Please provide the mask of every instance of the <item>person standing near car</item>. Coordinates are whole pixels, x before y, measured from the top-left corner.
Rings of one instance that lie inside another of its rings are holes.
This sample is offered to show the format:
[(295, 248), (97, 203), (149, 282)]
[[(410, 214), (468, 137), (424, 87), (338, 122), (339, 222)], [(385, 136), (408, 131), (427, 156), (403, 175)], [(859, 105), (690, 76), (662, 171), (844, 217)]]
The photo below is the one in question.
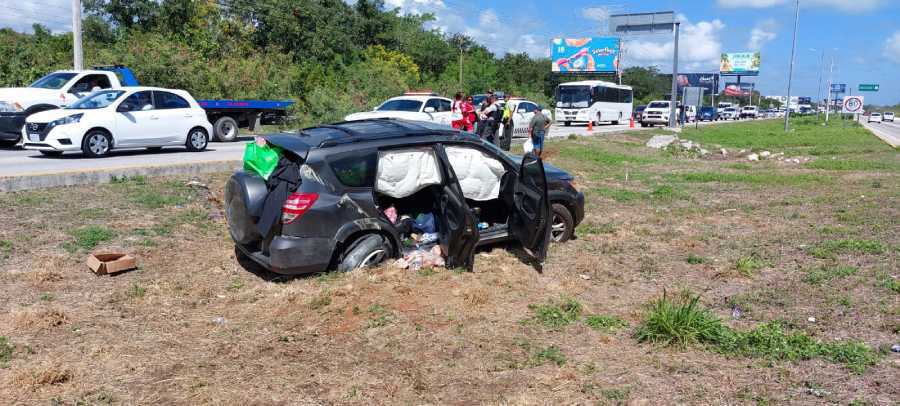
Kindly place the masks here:
[(463, 129), (465, 125), (466, 120), (463, 111), (463, 95), (461, 92), (457, 92), (454, 96), (454, 99), (451, 105), (451, 115), (452, 119), (451, 126), (455, 129)]
[(498, 109), (494, 95), (489, 95), (486, 99), (481, 108), (478, 110), (479, 126), (477, 130), (480, 137), (489, 142), (494, 143), (493, 135), (496, 124), (496, 113)]
[(474, 124), (477, 120), (473, 103), (473, 97), (470, 95), (466, 97), (465, 101), (462, 105), (462, 108), (464, 124), (463, 130), (469, 132), (474, 132)]
[(543, 108), (539, 104), (536, 109), (533, 117), (529, 125), (529, 133), (533, 147), (533, 154), (540, 158), (542, 153), (545, 135), (551, 124), (549, 118), (543, 114)]

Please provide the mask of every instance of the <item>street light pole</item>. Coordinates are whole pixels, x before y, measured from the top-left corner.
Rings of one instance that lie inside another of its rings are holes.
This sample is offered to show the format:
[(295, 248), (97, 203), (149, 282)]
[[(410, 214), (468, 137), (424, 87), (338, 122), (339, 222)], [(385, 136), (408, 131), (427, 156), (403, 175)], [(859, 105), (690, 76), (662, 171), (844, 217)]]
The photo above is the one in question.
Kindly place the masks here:
[[(825, 52), (823, 49), (818, 72), (818, 82), (817, 93), (816, 98), (817, 96), (816, 120), (818, 123), (819, 118), (819, 111), (820, 109), (818, 105), (821, 101), (821, 89), (822, 77), (824, 66), (824, 62)], [(827, 107), (827, 102), (826, 105)]]
[(834, 57), (832, 54), (831, 59), (828, 84), (828, 100), (826, 104), (825, 122), (827, 123), (829, 120), (829, 116), (831, 103), (833, 79)]
[(797, 34), (799, 23), (799, 19), (800, 1), (796, 0), (795, 23), (791, 53), (791, 58), (790, 62), (787, 92), (787, 98), (788, 106), (786, 110), (784, 126), (784, 131), (787, 132), (789, 131), (790, 108), (792, 77), (794, 65), (795, 54), (797, 39)]
[(674, 53), (673, 64), (672, 87), (672, 92), (670, 102), (670, 107), (669, 128), (676, 128), (677, 97), (677, 87), (678, 65), (679, 42), (680, 30), (680, 22), (675, 22), (674, 25), (675, 28), (674, 33)]
[(73, 42), (73, 50), (74, 54), (73, 61), (75, 70), (83, 70), (83, 60), (82, 37), (81, 1), (82, 0), (72, 0)]

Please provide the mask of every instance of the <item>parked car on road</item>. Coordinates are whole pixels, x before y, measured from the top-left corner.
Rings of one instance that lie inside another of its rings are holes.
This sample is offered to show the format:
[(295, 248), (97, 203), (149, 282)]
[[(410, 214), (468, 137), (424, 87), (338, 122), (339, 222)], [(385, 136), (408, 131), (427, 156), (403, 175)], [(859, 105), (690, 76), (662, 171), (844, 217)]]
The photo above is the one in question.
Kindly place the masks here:
[(709, 106), (705, 107), (701, 107), (698, 120), (702, 121), (713, 121), (717, 120), (717, 109), (714, 107)]
[[(670, 101), (664, 101), (660, 100), (658, 101), (651, 101), (647, 106), (643, 113), (641, 121), (641, 126), (644, 127), (658, 125), (666, 125), (669, 123), (670, 111)], [(678, 113), (680, 113), (680, 109), (676, 113), (676, 117), (678, 117)]]
[(758, 108), (755, 106), (745, 106), (741, 108), (740, 114), (740, 118), (747, 118), (754, 119), (758, 118), (759, 114)]
[[(511, 125), (507, 125), (501, 124), (498, 131), (500, 137), (497, 143), (500, 148), (509, 151), (512, 138), (519, 137), (528, 137), (530, 123), (538, 108), (538, 103), (526, 99), (513, 97), (508, 99), (504, 105), (509, 104), (513, 112)], [(544, 108), (540, 111), (552, 122), (553, 118), (552, 113), (549, 109)]]
[(403, 218), (432, 218), (439, 248), (448, 268), (472, 268), (476, 246), (506, 240), (518, 241), (535, 261), (543, 261), (550, 241), (567, 241), (584, 216), (584, 195), (576, 189), (572, 175), (543, 162), (535, 155), (513, 156), (469, 133), (432, 123), (393, 119), (369, 119), (264, 136), (266, 142), (279, 147), (284, 153), (274, 173), (284, 177), (266, 180), (250, 172), (238, 171), (228, 180), (225, 190), (226, 219), (240, 259), (250, 259), (269, 270), (286, 275), (335, 270), (346, 271), (378, 264), (388, 258), (401, 256), (410, 233)]
[(867, 123), (878, 122), (876, 123), (881, 123), (883, 120), (882, 114), (878, 112), (872, 112), (868, 117), (867, 119)]
[(723, 109), (719, 116), (720, 120), (740, 120), (740, 115), (737, 109), (733, 107), (729, 107)]
[(894, 122), (894, 120), (895, 114), (892, 112), (884, 112), (883, 115), (883, 121), (888, 122)]
[(634, 108), (633, 114), (632, 112), (632, 117), (636, 122), (640, 122), (642, 118), (643, 113), (647, 106), (648, 105), (639, 105)]
[(452, 100), (429, 92), (408, 92), (403, 95), (389, 99), (370, 112), (353, 113), (345, 117), (345, 121), (352, 121), (379, 118), (397, 118), (418, 121), (432, 122), (449, 126), (451, 125), (451, 110)]
[(206, 148), (212, 129), (205, 112), (187, 91), (145, 87), (131, 87), (96, 91), (64, 108), (37, 113), (28, 117), (22, 132), (25, 149), (36, 150), (47, 156), (58, 156), (67, 151), (81, 151), (87, 157), (98, 157), (106, 155), (113, 149), (143, 148), (156, 149), (171, 146), (183, 146), (190, 151), (201, 151)]

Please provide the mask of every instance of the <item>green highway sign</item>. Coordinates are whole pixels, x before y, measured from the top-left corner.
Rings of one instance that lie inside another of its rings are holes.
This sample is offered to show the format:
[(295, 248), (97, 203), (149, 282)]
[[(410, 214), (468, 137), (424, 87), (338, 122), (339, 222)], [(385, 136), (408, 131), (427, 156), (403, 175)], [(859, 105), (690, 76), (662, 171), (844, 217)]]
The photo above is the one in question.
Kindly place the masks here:
[(860, 84), (858, 88), (859, 91), (871, 91), (875, 92), (879, 91), (880, 84)]

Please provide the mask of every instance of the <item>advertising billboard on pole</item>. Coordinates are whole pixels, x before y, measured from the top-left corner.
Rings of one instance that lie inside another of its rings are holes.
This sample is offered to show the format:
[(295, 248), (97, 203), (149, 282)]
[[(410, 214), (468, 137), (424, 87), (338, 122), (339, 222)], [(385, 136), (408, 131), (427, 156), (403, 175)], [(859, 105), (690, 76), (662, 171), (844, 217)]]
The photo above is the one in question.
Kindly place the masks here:
[(742, 83), (730, 82), (726, 84), (724, 91), (724, 95), (729, 96), (742, 97), (746, 97), (751, 96), (754, 87), (754, 83)]
[(553, 38), (551, 46), (552, 71), (562, 73), (617, 73), (619, 65), (620, 39), (615, 37), (588, 37), (586, 38)]
[(738, 53), (722, 53), (720, 63), (720, 72), (722, 75), (741, 76), (757, 76), (760, 70), (761, 58), (760, 52), (742, 52)]
[(717, 73), (685, 73), (683, 74), (679, 73), (677, 81), (679, 92), (686, 87), (701, 87), (705, 89), (705, 93), (714, 94), (718, 94), (719, 76)]

